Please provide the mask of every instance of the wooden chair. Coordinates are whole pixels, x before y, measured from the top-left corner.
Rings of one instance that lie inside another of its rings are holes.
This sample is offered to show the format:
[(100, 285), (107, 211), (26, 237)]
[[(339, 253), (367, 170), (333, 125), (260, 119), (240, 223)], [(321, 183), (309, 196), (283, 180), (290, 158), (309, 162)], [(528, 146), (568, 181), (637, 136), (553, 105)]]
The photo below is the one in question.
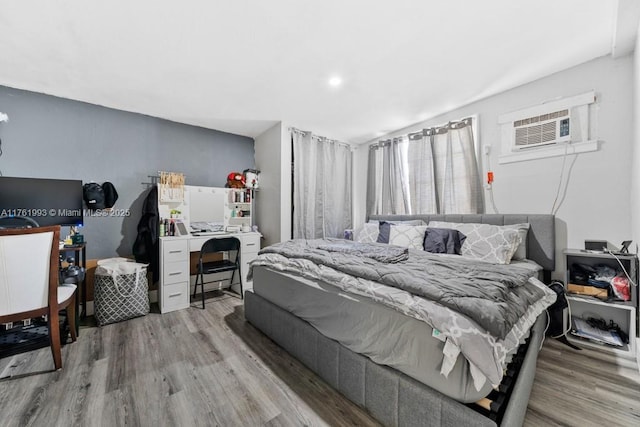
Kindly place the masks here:
[[(204, 288), (204, 274), (211, 274), (232, 271), (230, 285), (232, 285), (234, 276), (236, 271), (240, 272), (240, 239), (233, 237), (228, 237), (224, 238), (212, 238), (206, 241), (201, 248), (199, 257), (197, 275), (195, 284), (193, 297), (196, 297), (198, 284), (201, 284), (202, 308), (205, 309)], [(222, 259), (217, 261), (203, 262), (203, 259), (207, 254), (218, 253), (222, 254), (228, 251), (230, 259)], [(240, 296), (242, 297), (243, 293), (242, 288), (242, 280), (240, 276)], [(235, 258), (232, 260), (233, 253), (235, 253)]]
[(59, 310), (66, 308), (68, 321), (70, 327), (72, 340), (76, 341), (75, 319), (76, 315), (75, 301), (76, 295), (76, 286), (72, 284), (59, 286), (59, 248), (60, 226), (24, 229), (0, 229), (0, 324), (47, 315), (49, 338), (56, 371), (62, 368), (61, 348), (59, 321)]

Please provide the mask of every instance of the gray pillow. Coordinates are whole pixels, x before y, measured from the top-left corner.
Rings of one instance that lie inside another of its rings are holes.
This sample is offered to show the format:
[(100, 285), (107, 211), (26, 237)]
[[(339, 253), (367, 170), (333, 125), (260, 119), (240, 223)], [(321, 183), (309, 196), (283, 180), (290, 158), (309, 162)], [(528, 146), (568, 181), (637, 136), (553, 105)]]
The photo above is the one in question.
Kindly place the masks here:
[(462, 232), (453, 229), (439, 228), (428, 228), (424, 240), (423, 246), (425, 251), (433, 253), (461, 254), (462, 245), (466, 237)]

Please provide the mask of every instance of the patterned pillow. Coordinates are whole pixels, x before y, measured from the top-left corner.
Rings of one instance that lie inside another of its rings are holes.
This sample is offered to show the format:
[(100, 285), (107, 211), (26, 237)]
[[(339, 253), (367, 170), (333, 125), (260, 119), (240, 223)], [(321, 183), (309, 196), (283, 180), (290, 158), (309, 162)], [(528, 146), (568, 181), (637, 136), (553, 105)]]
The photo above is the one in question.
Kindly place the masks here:
[(379, 233), (379, 227), (378, 223), (372, 224), (366, 223), (354, 232), (354, 241), (362, 243), (374, 243), (377, 241)]
[(515, 224), (500, 226), (507, 229), (513, 229), (517, 230), (521, 238), (521, 242), (518, 247), (511, 260), (521, 260), (526, 259), (527, 251), (527, 237), (530, 226), (530, 223), (522, 223), (518, 224)]
[(509, 264), (518, 247), (521, 242), (521, 237), (517, 229), (503, 227), (489, 224), (469, 223), (452, 223), (437, 221), (430, 221), (429, 227), (440, 228), (449, 228), (458, 230), (467, 236), (461, 251), (462, 255), (497, 264)]
[(384, 220), (380, 221), (374, 220), (370, 220), (369, 223), (373, 223), (374, 222), (379, 223), (379, 233), (377, 241), (379, 243), (389, 243), (390, 233), (390, 225), (410, 225), (415, 226), (426, 225), (425, 221), (419, 220), (387, 221)]
[(425, 233), (427, 226), (424, 225), (418, 226), (399, 224), (397, 225), (391, 225), (390, 227), (389, 244), (399, 246), (415, 249), (423, 250), (423, 244)]

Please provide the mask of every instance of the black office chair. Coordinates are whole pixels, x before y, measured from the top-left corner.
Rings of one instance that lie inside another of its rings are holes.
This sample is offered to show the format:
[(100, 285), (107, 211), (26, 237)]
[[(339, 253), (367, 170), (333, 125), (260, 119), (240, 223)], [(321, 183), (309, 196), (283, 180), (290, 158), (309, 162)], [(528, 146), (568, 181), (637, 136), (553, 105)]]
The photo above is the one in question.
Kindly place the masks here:
[(38, 222), (33, 219), (34, 218), (23, 216), (13, 216), (5, 215), (0, 217), (0, 229), (25, 228), (38, 228), (39, 226)]
[[(225, 238), (214, 238), (210, 239), (204, 243), (201, 249), (198, 264), (198, 268), (193, 297), (196, 298), (198, 283), (201, 287), (202, 303), (202, 308), (205, 309), (204, 288), (204, 274), (211, 274), (232, 271), (232, 275), (230, 281), (231, 286), (237, 269), (240, 279), (240, 297), (243, 297), (242, 281), (240, 273), (240, 239), (233, 237), (227, 237)], [(203, 262), (203, 257), (208, 254), (217, 253), (223, 253), (229, 251), (229, 259), (224, 259), (216, 261)], [(233, 251), (235, 254), (235, 260), (231, 260)], [(213, 281), (205, 283), (213, 283)]]

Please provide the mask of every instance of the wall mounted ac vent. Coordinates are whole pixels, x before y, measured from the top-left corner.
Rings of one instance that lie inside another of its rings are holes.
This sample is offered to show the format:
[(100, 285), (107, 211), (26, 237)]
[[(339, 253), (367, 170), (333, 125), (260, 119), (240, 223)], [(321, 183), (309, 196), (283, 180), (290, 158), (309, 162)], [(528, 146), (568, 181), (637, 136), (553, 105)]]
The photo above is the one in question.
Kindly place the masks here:
[(594, 90), (585, 93), (569, 97), (558, 98), (497, 116), (500, 128), (501, 142), (499, 160), (500, 164), (531, 160), (594, 151), (598, 149), (597, 133), (598, 111), (596, 107), (596, 98)]
[(513, 150), (516, 151), (547, 145), (554, 144), (571, 140), (570, 121), (568, 108), (558, 111), (547, 113), (518, 120), (513, 122), (514, 136), (514, 140)]

